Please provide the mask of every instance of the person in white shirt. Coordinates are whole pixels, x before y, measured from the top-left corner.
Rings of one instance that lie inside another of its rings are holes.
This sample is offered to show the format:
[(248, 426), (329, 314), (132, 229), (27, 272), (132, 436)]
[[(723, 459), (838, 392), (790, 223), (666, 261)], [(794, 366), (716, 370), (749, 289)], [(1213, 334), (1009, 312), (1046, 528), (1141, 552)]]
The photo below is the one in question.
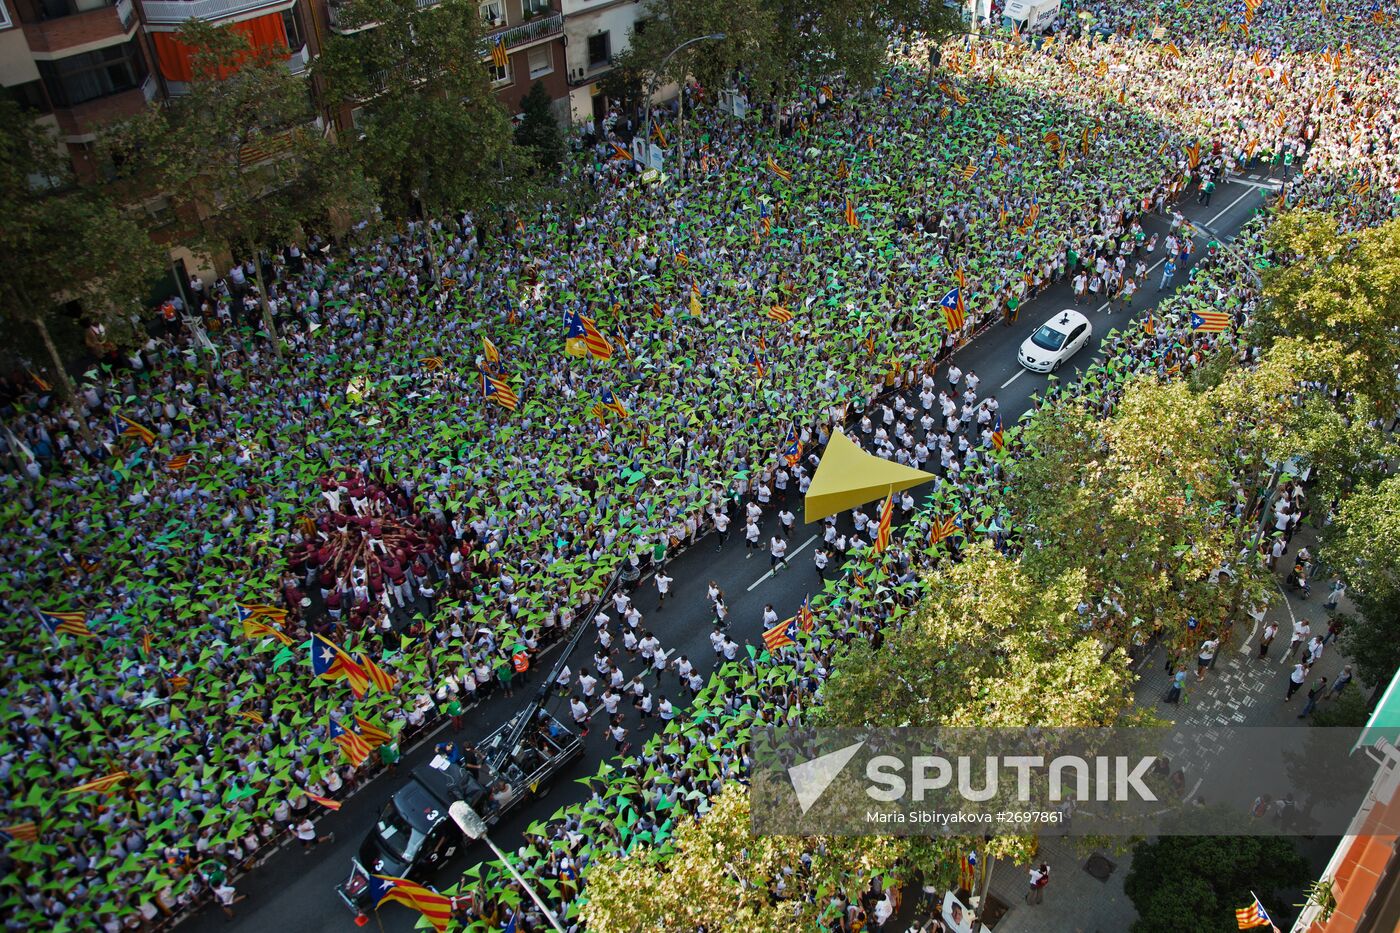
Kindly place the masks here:
[(658, 571), (654, 579), (658, 594), (657, 611), (661, 610), (663, 606), (664, 601), (669, 593), (673, 579), (662, 571)]
[(719, 544), (715, 551), (722, 551), (724, 546), (727, 542), (729, 534), (730, 517), (723, 511), (718, 511), (714, 514), (713, 521), (716, 532), (719, 539)]
[(785, 538), (791, 538), (795, 527), (795, 514), (789, 510), (785, 508), (779, 512), (780, 530)]
[(779, 568), (787, 566), (786, 553), (788, 549), (787, 541), (783, 538), (775, 536), (770, 539), (770, 551), (771, 557), (770, 562), (772, 570), (776, 573)]

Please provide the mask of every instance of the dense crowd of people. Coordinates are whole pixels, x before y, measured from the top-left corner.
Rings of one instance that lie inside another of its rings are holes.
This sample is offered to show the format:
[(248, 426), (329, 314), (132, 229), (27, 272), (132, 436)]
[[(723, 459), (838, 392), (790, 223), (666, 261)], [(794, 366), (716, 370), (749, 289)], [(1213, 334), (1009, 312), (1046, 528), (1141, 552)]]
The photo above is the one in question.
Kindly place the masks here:
[[(908, 528), (917, 536), (946, 511), (1005, 513), (985, 430), (986, 394), (935, 379), (928, 365), (988, 324), (1011, 316), (1049, 282), (1080, 274), (1121, 303), (1145, 286), (1143, 218), (1238, 172), (1289, 174), (1286, 202), (1335, 210), (1347, 226), (1391, 217), (1397, 174), (1392, 60), (1361, 4), (1338, 2), (1322, 23), (1314, 7), (1269, 0), (1246, 29), (1220, 30), (1205, 8), (1130, 3), (1097, 15), (1105, 30), (1044, 42), (985, 40), (949, 46), (935, 80), (925, 83), (923, 48), (900, 40), (887, 80), (870, 94), (824, 90), (789, 109), (790, 136), (710, 113), (690, 144), (688, 184), (668, 198), (652, 198), (608, 145), (569, 169), (566, 183), (596, 188), (598, 205), (582, 218), (547, 210), (503, 227), (461, 216), (354, 247), (314, 243), (278, 256), (262, 297), (245, 269), (195, 287), (191, 315), (213, 344), (208, 351), (181, 325), (89, 379), (69, 402), (37, 388), (11, 400), (4, 413), (3, 602), (9, 667), (0, 773), (10, 834), (34, 832), (12, 922), (28, 926), (84, 919), (114, 930), (174, 914), (309, 814), (308, 796), (341, 796), (362, 776), (329, 741), (329, 717), (376, 722), (392, 735), (422, 726), (450, 702), (510, 680), (514, 657), (571, 626), (616, 570), (691, 542), (775, 480), (791, 430), (809, 452), (849, 417), (872, 449), (937, 469), (944, 478)], [(785, 662), (724, 663), (693, 701), (700, 720), (682, 714), (551, 831), (535, 872), (576, 877), (599, 851), (663, 838), (674, 809), (698, 814), (724, 781), (744, 774), (744, 738), (754, 723), (798, 716), (812, 701), (841, 640), (878, 634), (912, 595), (921, 552), (896, 547), (878, 561), (863, 547), (846, 549), (861, 571), (828, 585), (846, 596)], [(1152, 334), (1126, 328), (1079, 384), (1051, 393), (1108, 409), (1131, 374), (1176, 375), (1233, 338), (1193, 333), (1183, 313), (1204, 306), (1246, 319), (1255, 297), (1234, 256), (1210, 250)], [(303, 644), (313, 631), (375, 661), (399, 681), (356, 702), (342, 686), (313, 678)], [(609, 363), (567, 355), (563, 317), (586, 315), (612, 347)], [(643, 784), (641, 818), (623, 833), (613, 820), (619, 779)], [(506, 381), (520, 400), (514, 411), (483, 396), (482, 367)], [(46, 631), (39, 613), (80, 613), (90, 637)], [(961, 279), (969, 313), (959, 327), (940, 312), (939, 298)], [(274, 633), (248, 635), (238, 604), (270, 606)], [(282, 355), (259, 333), (263, 297), (288, 346)], [(482, 881), (474, 910), (503, 912), (493, 882)], [(986, 529), (1004, 547), (1014, 533), (1005, 520)], [(1174, 44), (1146, 39), (1156, 15)], [(1245, 253), (1259, 241), (1255, 226), (1236, 244)], [(111, 775), (110, 789), (74, 790)], [(905, 390), (872, 407), (887, 386)]]

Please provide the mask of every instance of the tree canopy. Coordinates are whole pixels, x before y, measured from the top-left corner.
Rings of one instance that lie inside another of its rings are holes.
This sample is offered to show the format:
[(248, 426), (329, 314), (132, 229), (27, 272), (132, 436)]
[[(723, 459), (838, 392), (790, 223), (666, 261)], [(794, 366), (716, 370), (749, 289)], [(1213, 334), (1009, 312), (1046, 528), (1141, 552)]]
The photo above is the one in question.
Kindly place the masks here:
[(1294, 211), (1281, 216), (1270, 229), (1269, 244), (1279, 261), (1264, 272), (1266, 301), (1258, 312), (1257, 331), (1267, 338), (1293, 337), (1321, 347), (1333, 345), (1339, 350), (1328, 383), (1336, 388), (1374, 398), (1378, 414), (1393, 411), (1400, 400), (1395, 374), (1400, 364), (1400, 219), (1356, 232), (1339, 232), (1335, 216), (1307, 211)]
[(48, 329), (48, 322), (66, 303), (78, 302), (85, 317), (106, 327), (112, 337), (120, 339), (129, 333), (154, 276), (162, 270), (163, 254), (129, 213), (121, 208), (102, 185), (77, 185), (66, 153), (55, 134), (10, 100), (0, 96), (0, 200), (6, 205), (0, 227), (0, 252), (6, 257), (4, 287), (0, 289), (0, 308), (9, 319), (36, 327), (49, 353), (52, 371), (69, 395), (73, 387)]
[(375, 27), (331, 37), (314, 71), (325, 80), (328, 105), (348, 102), (363, 108), (348, 144), (376, 188), (385, 212), (395, 217), (480, 209), (509, 199), (509, 185), (522, 166), (521, 154), (512, 146), (510, 119), (492, 92), (483, 58), (485, 49), (478, 5), (470, 0), (447, 0), (425, 9), (413, 0), (353, 0), (338, 14), (348, 31), (373, 23)]

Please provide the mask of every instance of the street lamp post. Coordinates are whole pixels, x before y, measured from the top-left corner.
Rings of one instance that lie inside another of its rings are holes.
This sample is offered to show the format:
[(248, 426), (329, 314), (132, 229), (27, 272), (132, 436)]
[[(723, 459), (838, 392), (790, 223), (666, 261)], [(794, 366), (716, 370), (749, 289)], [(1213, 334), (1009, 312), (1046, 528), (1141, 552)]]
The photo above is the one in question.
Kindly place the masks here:
[[(726, 33), (715, 33), (692, 38), (682, 43), (668, 53), (653, 72), (649, 83), (645, 102), (646, 116), (643, 135), (643, 152), (649, 156), (645, 160), (648, 167), (652, 167), (650, 156), (652, 120), (652, 99), (659, 76), (673, 57), (682, 50), (699, 42), (713, 40), (722, 40), (726, 38)], [(680, 91), (683, 120), (684, 94), (684, 87), (683, 82)], [(683, 151), (680, 156), (681, 168), (683, 174)], [(683, 136), (678, 139), (678, 146), (683, 146)]]
[(515, 867), (513, 863), (496, 845), (488, 836), (486, 823), (465, 801), (456, 801), (449, 806), (449, 815), (466, 837), (472, 840), (480, 839), (486, 843), (497, 857), (504, 863), (516, 881), (527, 893), (557, 933), (565, 933), (556, 914), (547, 907), (532, 885), (528, 883)]

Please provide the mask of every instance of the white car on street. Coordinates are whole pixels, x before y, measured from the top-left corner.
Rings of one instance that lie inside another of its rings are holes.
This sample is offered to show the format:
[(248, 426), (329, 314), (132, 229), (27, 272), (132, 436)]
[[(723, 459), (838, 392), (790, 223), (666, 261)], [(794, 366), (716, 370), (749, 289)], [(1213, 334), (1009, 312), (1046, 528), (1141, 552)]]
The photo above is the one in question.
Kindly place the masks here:
[(1018, 361), (1024, 367), (1034, 372), (1048, 373), (1056, 370), (1086, 344), (1092, 335), (1092, 326), (1086, 317), (1074, 309), (1064, 309), (1040, 326), (1034, 333), (1023, 342), (1018, 353)]

